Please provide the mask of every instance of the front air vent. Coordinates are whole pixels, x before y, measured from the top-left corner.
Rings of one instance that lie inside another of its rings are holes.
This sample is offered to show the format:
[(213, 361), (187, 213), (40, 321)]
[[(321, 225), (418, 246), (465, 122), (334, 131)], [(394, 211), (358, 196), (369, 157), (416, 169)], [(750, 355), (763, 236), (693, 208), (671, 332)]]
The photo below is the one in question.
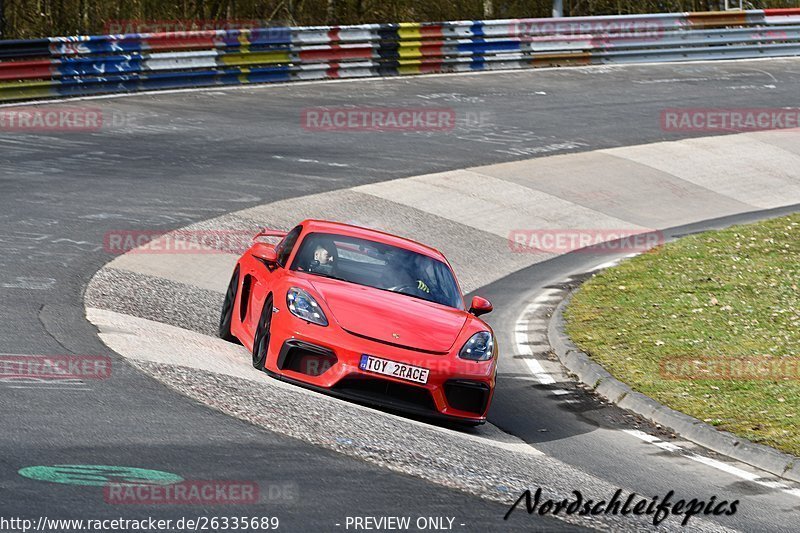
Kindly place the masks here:
[(282, 370), (288, 370), (311, 376), (319, 376), (325, 373), (338, 362), (336, 355), (331, 351), (325, 348), (298, 341), (290, 340), (285, 343), (278, 359), (278, 367)]
[(250, 302), (251, 291), (252, 285), (252, 276), (248, 275), (245, 275), (242, 286), (242, 292), (240, 298), (240, 321), (244, 322), (246, 318)]
[(393, 405), (397, 407), (406, 407), (435, 412), (436, 407), (430, 392), (424, 388), (395, 382), (378, 378), (368, 378), (355, 376), (342, 379), (333, 388), (336, 392), (341, 392), (349, 396), (363, 399), (381, 404)]
[(484, 383), (464, 380), (450, 380), (445, 383), (444, 388), (447, 401), (450, 407), (463, 411), (482, 415), (486, 408), (490, 397), (490, 387)]

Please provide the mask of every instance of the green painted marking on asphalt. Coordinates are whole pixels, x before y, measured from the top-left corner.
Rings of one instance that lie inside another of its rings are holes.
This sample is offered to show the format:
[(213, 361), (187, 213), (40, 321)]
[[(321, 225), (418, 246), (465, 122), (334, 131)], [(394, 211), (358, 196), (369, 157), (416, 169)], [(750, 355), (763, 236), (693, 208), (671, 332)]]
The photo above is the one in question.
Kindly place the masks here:
[(36, 480), (57, 483), (76, 485), (103, 486), (111, 483), (120, 484), (155, 485), (168, 485), (181, 482), (185, 480), (180, 476), (169, 472), (131, 467), (103, 465), (79, 465), (72, 465), (33, 466), (22, 468), (18, 472), (21, 476)]

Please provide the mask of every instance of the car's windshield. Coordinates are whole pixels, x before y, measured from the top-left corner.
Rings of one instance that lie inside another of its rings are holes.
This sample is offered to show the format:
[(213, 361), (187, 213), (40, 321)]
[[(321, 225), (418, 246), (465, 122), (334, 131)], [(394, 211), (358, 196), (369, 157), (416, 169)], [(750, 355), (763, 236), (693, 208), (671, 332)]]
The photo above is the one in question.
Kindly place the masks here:
[(398, 247), (367, 240), (337, 234), (311, 233), (304, 238), (290, 269), (315, 274), (357, 284), (400, 293), (463, 310), (463, 300), (450, 268), (444, 263), (431, 257)]

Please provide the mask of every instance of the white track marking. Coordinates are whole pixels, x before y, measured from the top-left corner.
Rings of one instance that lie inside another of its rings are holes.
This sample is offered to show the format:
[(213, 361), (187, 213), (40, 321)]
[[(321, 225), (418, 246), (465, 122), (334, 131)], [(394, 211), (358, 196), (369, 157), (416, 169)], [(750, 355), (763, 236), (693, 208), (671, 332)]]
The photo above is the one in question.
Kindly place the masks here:
[(783, 483), (776, 481), (767, 480), (763, 480), (759, 482), (761, 483), (760, 484), (766, 487), (777, 489), (781, 490), (785, 488), (785, 485)]
[[(659, 448), (740, 478), (774, 490), (778, 490), (787, 494), (800, 498), (800, 488), (795, 488), (776, 478), (765, 477), (758, 474), (741, 469), (731, 464), (697, 454), (683, 448), (673, 443), (668, 442), (640, 430), (621, 430), (626, 433)], [(521, 313), (515, 325), (515, 335), (517, 354), (528, 357), (523, 359), (535, 377), (541, 384), (550, 385), (556, 383), (554, 379), (534, 356), (531, 347), (531, 339), (528, 333), (530, 325), (535, 319), (531, 318), (541, 306), (555, 294), (561, 292), (556, 289), (546, 289), (533, 300)], [(596, 266), (592, 272), (616, 265), (622, 258)], [(563, 396), (569, 394), (569, 390), (557, 389), (551, 393), (556, 396)], [(574, 399), (562, 399), (563, 403), (580, 403)], [(628, 254), (626, 258), (632, 257), (638, 254)]]
[[(793, 496), (800, 498), (800, 489), (791, 487), (775, 478), (766, 478), (724, 462), (690, 452), (677, 445), (662, 440), (639, 430), (622, 430), (626, 433), (646, 442), (673, 453), (677, 453), (687, 458), (743, 479), (771, 489), (778, 490)], [(633, 253), (621, 258), (598, 265), (589, 272), (594, 272), (615, 266), (624, 259), (633, 257), (640, 254)]]
[(592, 268), (589, 272), (593, 272), (610, 268), (617, 265), (620, 259), (616, 259), (618, 260), (609, 261), (596, 266), (596, 267)]
[(548, 385), (556, 383), (555, 379), (549, 374), (545, 370), (539, 361), (533, 357), (530, 347), (526, 344), (526, 334), (517, 333), (516, 336), (517, 351), (519, 355), (528, 356), (528, 358), (522, 359), (536, 378), (541, 384)]
[(589, 270), (588, 272), (594, 272), (605, 269), (613, 267), (620, 263), (622, 260), (631, 258), (641, 254), (639, 253), (631, 253), (622, 257), (600, 264)]
[(672, 443), (666, 442), (652, 435), (646, 433), (640, 430), (622, 430), (626, 433), (648, 443), (668, 451), (678, 453), (682, 456), (691, 460), (698, 462), (748, 481), (752, 482), (771, 489), (779, 490), (787, 494), (800, 498), (800, 489), (792, 487), (781, 481), (776, 478), (767, 478), (755, 473), (744, 470), (731, 464), (707, 457), (696, 454)]
[(548, 373), (539, 361), (534, 357), (530, 342), (530, 337), (528, 334), (530, 323), (533, 321), (529, 318), (533, 315), (537, 309), (553, 296), (559, 292), (557, 289), (546, 289), (533, 300), (522, 312), (516, 322), (515, 329), (515, 341), (517, 354), (525, 357), (523, 360), (536, 379), (543, 385), (551, 385), (556, 383), (555, 379)]
[[(761, 476), (741, 469), (730, 464), (726, 463), (710, 458), (693, 454), (689, 455), (687, 454), (691, 459), (711, 467), (743, 479), (763, 484), (759, 479), (763, 477)], [(783, 488), (789, 488), (789, 487), (781, 484)]]

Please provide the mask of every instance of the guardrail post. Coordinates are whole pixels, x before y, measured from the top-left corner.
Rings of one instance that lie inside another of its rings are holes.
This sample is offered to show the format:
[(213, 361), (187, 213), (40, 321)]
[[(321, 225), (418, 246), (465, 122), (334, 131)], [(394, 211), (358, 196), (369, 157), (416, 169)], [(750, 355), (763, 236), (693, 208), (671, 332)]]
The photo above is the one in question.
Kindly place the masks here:
[[(658, 61), (679, 61), (800, 56), (800, 8), (721, 12), (726, 0), (716, 0), (721, 11), (565, 18), (563, 22), (542, 18), (420, 23), (301, 27), (272, 27), (249, 29), (132, 34), (123, 38), (116, 34), (12, 40), (0, 40), (0, 102), (43, 98), (255, 83), (403, 75), (500, 69)], [(564, 17), (564, 0), (553, 0), (553, 18)], [(341, 8), (341, 0), (324, 0), (330, 9)], [(493, 13), (494, 0), (481, 0), (482, 7)], [(302, 0), (284, 0), (292, 10)], [(15, 31), (6, 24), (4, 38)], [(740, 0), (727, 0), (729, 6)], [(11, 4), (0, 0), (0, 6)]]
[(553, 0), (553, 4), (552, 13), (553, 18), (559, 18), (563, 17), (563, 0)]

